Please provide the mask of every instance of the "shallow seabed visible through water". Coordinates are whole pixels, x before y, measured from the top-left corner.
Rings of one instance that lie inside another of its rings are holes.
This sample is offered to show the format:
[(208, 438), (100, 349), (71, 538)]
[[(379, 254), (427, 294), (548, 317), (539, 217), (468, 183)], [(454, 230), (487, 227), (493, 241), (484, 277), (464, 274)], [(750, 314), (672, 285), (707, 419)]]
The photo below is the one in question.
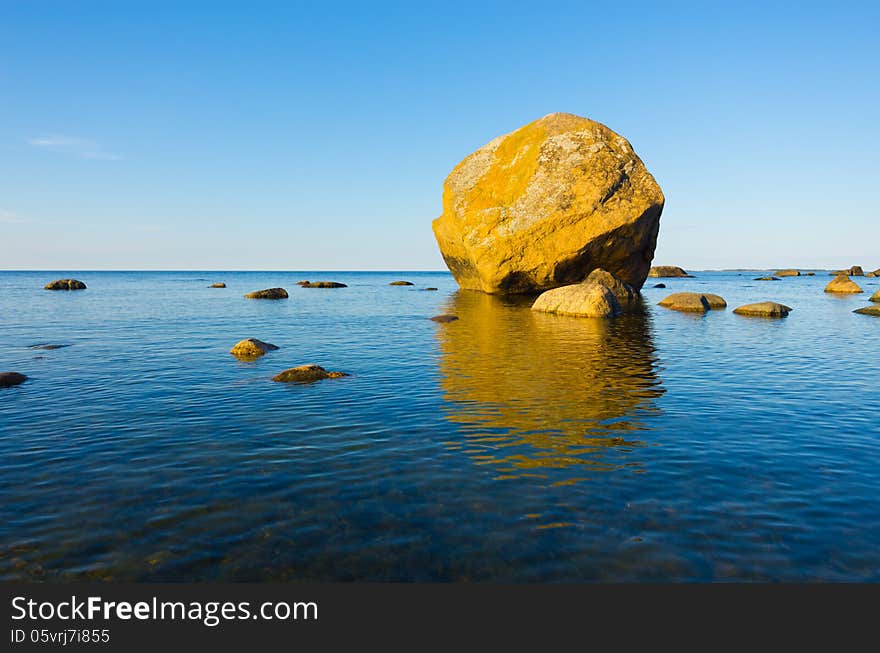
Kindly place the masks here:
[[(23, 386), (0, 390), (0, 579), (227, 580), (581, 581), (880, 580), (880, 424), (877, 413), (880, 366), (880, 319), (853, 314), (878, 287), (879, 279), (855, 278), (866, 293), (838, 298), (824, 293), (827, 274), (758, 283), (755, 272), (696, 273), (693, 279), (649, 279), (643, 291), (645, 313), (606, 321), (532, 313), (528, 301), (461, 292), (446, 273), (180, 272), (66, 272), (0, 272), (0, 371), (20, 371), (30, 378)], [(729, 309), (700, 315), (678, 313), (655, 306), (667, 294), (685, 289), (721, 294)], [(273, 384), (270, 377), (288, 367), (311, 362), (352, 375), (308, 385)], [(783, 321), (733, 315), (737, 305), (767, 299), (795, 308)], [(281, 347), (254, 362), (241, 362), (227, 352), (246, 336)], [(61, 275), (82, 279), (87, 291), (45, 292), (42, 285)], [(288, 301), (245, 300), (244, 292), (276, 286), (288, 288)], [(305, 289), (294, 285), (300, 279), (341, 281), (348, 289)], [(440, 325), (427, 317), (454, 312), (460, 320)], [(42, 343), (70, 345), (50, 351), (29, 348)], [(413, 287), (388, 286), (397, 278), (413, 281)]]

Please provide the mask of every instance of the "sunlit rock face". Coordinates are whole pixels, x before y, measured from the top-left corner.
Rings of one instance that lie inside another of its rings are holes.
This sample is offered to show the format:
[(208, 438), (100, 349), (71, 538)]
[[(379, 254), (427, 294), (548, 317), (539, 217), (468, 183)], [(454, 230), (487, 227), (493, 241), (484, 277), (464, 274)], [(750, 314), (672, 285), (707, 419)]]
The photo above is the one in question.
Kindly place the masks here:
[(656, 410), (653, 401), (663, 393), (656, 372), (656, 358), (647, 314), (625, 314), (613, 320), (587, 319), (531, 311), (529, 298), (493, 296), (473, 291), (458, 291), (445, 308), (461, 317), (454, 328), (438, 329), (440, 383), (446, 400), (447, 419), (457, 424), (466, 436), (461, 448), (479, 450), (480, 463), (496, 465), (500, 474), (517, 476), (542, 467), (574, 468), (572, 472), (615, 469), (620, 456), (608, 456), (608, 448), (638, 448), (642, 417)]
[(644, 283), (654, 254), (664, 200), (661, 189), (625, 138), (598, 122), (566, 113), (553, 113), (488, 143), (458, 164), (444, 182), (443, 214), (433, 222), (433, 229), (446, 264), (461, 287), (494, 294), (538, 292), (584, 280), (592, 270), (601, 267), (638, 290)]

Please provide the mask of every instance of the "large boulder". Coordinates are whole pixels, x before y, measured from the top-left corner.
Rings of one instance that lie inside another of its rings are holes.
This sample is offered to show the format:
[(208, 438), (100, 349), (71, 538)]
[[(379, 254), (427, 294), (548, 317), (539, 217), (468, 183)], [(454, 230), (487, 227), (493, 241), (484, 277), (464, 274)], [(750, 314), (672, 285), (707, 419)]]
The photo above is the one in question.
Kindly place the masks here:
[(686, 272), (683, 268), (676, 266), (654, 266), (649, 269), (648, 276), (655, 278), (686, 278), (694, 276)]
[(736, 314), (749, 317), (783, 318), (787, 316), (792, 309), (785, 305), (779, 303), (768, 301), (740, 306), (732, 311)]
[(44, 289), (49, 290), (82, 290), (87, 288), (84, 282), (74, 279), (60, 279), (49, 283), (44, 286)]
[(531, 310), (565, 315), (587, 317), (613, 317), (618, 315), (622, 312), (620, 304), (612, 291), (604, 285), (591, 281), (587, 281), (582, 283), (565, 286), (546, 291), (539, 296), (532, 306)]
[(834, 277), (825, 288), (824, 292), (828, 293), (845, 294), (854, 294), (863, 292), (863, 290), (845, 274), (841, 274)]
[(727, 304), (723, 298), (714, 294), (690, 292), (680, 292), (671, 294), (659, 302), (658, 305), (674, 310), (685, 312), (705, 312), (711, 310), (717, 310), (726, 308)]
[(625, 139), (598, 122), (566, 113), (553, 113), (490, 142), (457, 164), (444, 183), (442, 215), (433, 222), (433, 230), (446, 263), (460, 287), (492, 293), (532, 293), (583, 281), (592, 270), (602, 267), (637, 289), (642, 286), (653, 258), (664, 200), (661, 189)]
[(271, 288), (262, 290), (250, 292), (245, 295), (245, 298), (254, 299), (288, 299), (288, 292), (283, 288)]

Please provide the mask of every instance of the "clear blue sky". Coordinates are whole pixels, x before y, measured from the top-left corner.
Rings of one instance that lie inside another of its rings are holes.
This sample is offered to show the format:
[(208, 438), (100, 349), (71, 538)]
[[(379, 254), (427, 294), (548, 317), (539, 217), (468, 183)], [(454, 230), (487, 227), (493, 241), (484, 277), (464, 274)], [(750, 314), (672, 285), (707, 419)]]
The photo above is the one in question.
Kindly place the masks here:
[(444, 269), (429, 224), (440, 213), (442, 180), (459, 160), (492, 138), (553, 111), (568, 111), (603, 122), (629, 139), (667, 196), (656, 261), (695, 269), (756, 266), (879, 267), (880, 145), (880, 10), (877, 3), (727, 3), (553, 2), (269, 3), (49, 2), (0, 0), (0, 269)]

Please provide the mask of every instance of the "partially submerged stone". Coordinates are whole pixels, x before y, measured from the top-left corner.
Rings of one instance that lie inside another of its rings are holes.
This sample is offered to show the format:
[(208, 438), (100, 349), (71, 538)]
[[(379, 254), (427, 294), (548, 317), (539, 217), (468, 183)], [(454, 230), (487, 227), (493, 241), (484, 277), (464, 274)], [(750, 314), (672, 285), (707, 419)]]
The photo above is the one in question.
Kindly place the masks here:
[(82, 290), (87, 288), (84, 282), (74, 279), (60, 279), (49, 283), (43, 288), (47, 290)]
[(880, 305), (873, 305), (865, 307), (853, 311), (854, 313), (880, 317)]
[(845, 294), (855, 294), (863, 292), (862, 288), (852, 281), (846, 274), (840, 275), (834, 277), (825, 288), (824, 292), (828, 293)]
[(878, 289), (869, 299), (869, 301), (876, 302), (880, 302), (880, 289)]
[(69, 347), (69, 344), (62, 344), (42, 343), (31, 345), (27, 348), (37, 350), (56, 350), (62, 348)]
[(604, 269), (598, 268), (590, 273), (584, 283), (597, 283), (604, 286), (609, 289), (618, 301), (622, 310), (625, 311), (641, 306), (640, 296), (638, 292), (628, 284), (610, 273)]
[(307, 281), (305, 282), (301, 282), (297, 284), (304, 288), (344, 288), (348, 286), (342, 283), (329, 281), (325, 281), (311, 282)]
[(245, 297), (252, 299), (284, 299), (288, 298), (288, 292), (283, 288), (272, 288), (251, 292), (246, 294)]
[(27, 380), (27, 376), (24, 375), (17, 372), (2, 372), (0, 375), (0, 387), (10, 387), (22, 384)]
[(268, 352), (279, 349), (279, 347), (273, 344), (264, 342), (255, 338), (247, 338), (236, 343), (230, 351), (231, 354), (242, 359), (254, 359), (264, 355)]
[(210, 288), (226, 288), (226, 284), (222, 282), (217, 282), (219, 283), (215, 283), (211, 284)]
[(780, 279), (774, 276), (762, 276), (764, 277), (759, 277), (754, 279), (754, 280), (759, 281), (776, 281), (780, 280)]
[(664, 200), (661, 189), (625, 138), (598, 122), (567, 113), (552, 113), (511, 133), (497, 137), (461, 161), (444, 181), (442, 215), (431, 224), (444, 259), (460, 287), (495, 294), (528, 294), (583, 281), (594, 268), (605, 268), (637, 289), (642, 285), (654, 254)]
[(539, 296), (532, 306), (532, 310), (563, 315), (586, 317), (613, 317), (619, 315), (622, 311), (621, 306), (614, 294), (609, 288), (602, 284), (590, 281), (586, 281), (582, 283), (570, 285), (546, 291)]
[(654, 285), (653, 288), (664, 289), (667, 287), (664, 283), (658, 283)]
[(441, 315), (437, 315), (430, 318), (429, 319), (436, 322), (441, 323), (447, 323), (455, 321), (459, 319), (456, 315), (448, 314), (443, 314)]
[(388, 284), (391, 286), (411, 286), (415, 285), (411, 282), (407, 281), (401, 281), (394, 281)]
[(309, 383), (330, 378), (339, 378), (349, 376), (348, 374), (336, 371), (329, 371), (319, 365), (313, 364), (308, 364), (287, 369), (273, 377), (272, 381), (288, 383)]
[(801, 276), (800, 270), (794, 269), (784, 269), (782, 270), (778, 270), (775, 274), (775, 276), (780, 277), (792, 277)]
[(785, 305), (779, 303), (768, 301), (739, 306), (733, 312), (739, 315), (753, 317), (782, 318), (787, 316), (792, 309)]
[(658, 305), (674, 310), (685, 312), (698, 312), (702, 313), (711, 310), (716, 310), (725, 308), (727, 304), (723, 298), (717, 295), (707, 293), (687, 292), (680, 292), (671, 294), (659, 302)]
[(427, 288), (423, 288), (422, 291), (436, 291), (439, 289), (435, 287), (425, 287)]
[(649, 277), (660, 278), (679, 278), (690, 277), (694, 276), (686, 272), (683, 268), (676, 266), (654, 266), (649, 269), (648, 275)]

